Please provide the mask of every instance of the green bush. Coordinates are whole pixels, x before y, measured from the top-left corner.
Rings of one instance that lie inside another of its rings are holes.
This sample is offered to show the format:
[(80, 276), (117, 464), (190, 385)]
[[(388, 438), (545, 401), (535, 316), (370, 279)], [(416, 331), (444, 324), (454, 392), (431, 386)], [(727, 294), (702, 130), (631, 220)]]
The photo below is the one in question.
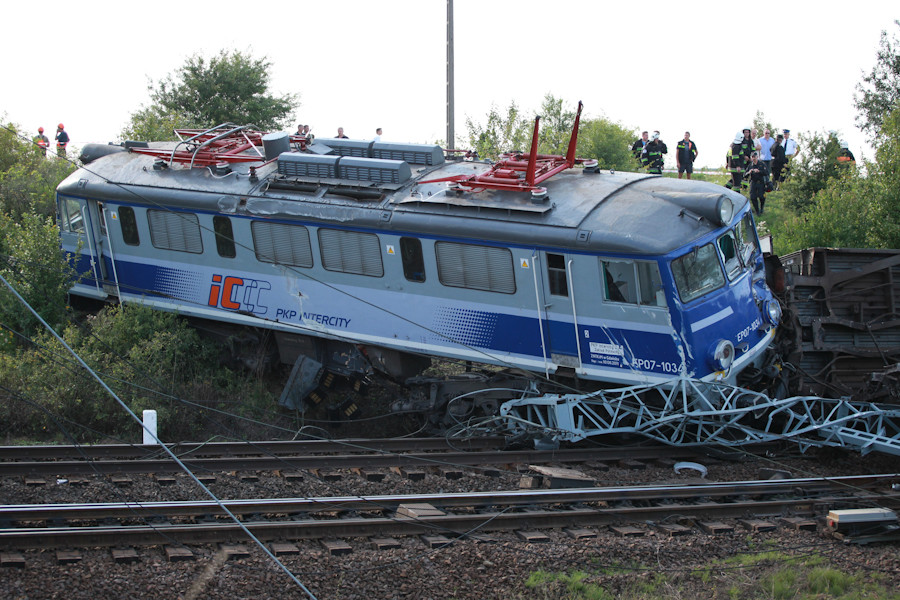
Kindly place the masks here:
[[(52, 218), (31, 214), (22, 215), (17, 223), (10, 217), (0, 213), (0, 274), (44, 320), (54, 326), (64, 321), (66, 310), (66, 299), (67, 291), (75, 275), (60, 252), (58, 229)], [(40, 329), (39, 324), (28, 309), (15, 297), (6, 285), (0, 284), (0, 321), (7, 327), (28, 336)], [(0, 341), (0, 350), (8, 346), (10, 339), (5, 335)]]
[[(206, 428), (209, 409), (226, 410), (242, 414), (251, 414), (274, 402), (261, 383), (224, 369), (218, 363), (218, 346), (204, 339), (179, 316), (139, 306), (105, 308), (81, 327), (70, 325), (60, 333), (64, 340), (104, 381), (129, 408), (139, 416), (144, 409), (157, 409), (161, 438), (168, 440), (196, 439)], [(44, 332), (34, 336), (34, 343), (0, 355), (0, 389), (7, 390), (8, 399), (0, 404), (0, 423), (4, 423), (6, 436), (55, 439), (59, 422), (63, 423), (69, 434), (79, 441), (96, 441), (108, 436), (137, 442), (142, 437), (139, 427), (121, 407), (51, 334)], [(233, 417), (217, 416), (223, 425), (233, 424)]]

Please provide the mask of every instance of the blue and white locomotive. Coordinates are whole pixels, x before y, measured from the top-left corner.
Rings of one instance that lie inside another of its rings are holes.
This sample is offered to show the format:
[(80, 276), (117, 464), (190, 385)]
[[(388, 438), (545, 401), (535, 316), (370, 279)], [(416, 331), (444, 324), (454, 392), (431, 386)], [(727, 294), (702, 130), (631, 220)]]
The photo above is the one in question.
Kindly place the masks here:
[(748, 201), (742, 195), (711, 183), (599, 170), (592, 164), (574, 160), (574, 139), (568, 157), (516, 154), (497, 164), (447, 159), (439, 146), (338, 139), (310, 142), (281, 134), (264, 135), (224, 125), (206, 132), (184, 132), (185, 142), (134, 148), (85, 148), (101, 155), (68, 177), (58, 188), (58, 206), (63, 250), (80, 253), (76, 268), (83, 274), (70, 293), (101, 300), (141, 303), (190, 317), (273, 332), (283, 363), (341, 348), (357, 348), (371, 365), (395, 376), (414, 376), (429, 363), (421, 357), (443, 357), (520, 369), (544, 377), (564, 377), (606, 385), (657, 384), (685, 373), (696, 378), (734, 380), (744, 368), (760, 365), (782, 313), (766, 284), (763, 258)]

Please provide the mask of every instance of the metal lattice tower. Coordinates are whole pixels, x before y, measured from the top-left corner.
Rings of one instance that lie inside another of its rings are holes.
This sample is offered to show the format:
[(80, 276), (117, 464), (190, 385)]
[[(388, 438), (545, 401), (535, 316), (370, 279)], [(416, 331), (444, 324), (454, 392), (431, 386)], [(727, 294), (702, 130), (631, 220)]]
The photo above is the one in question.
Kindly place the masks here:
[(546, 395), (509, 401), (500, 407), (500, 421), (508, 433), (528, 435), (557, 442), (574, 442), (590, 437), (621, 433), (638, 434), (670, 445), (709, 445), (732, 446), (780, 440), (794, 441), (804, 450), (810, 447), (830, 446), (854, 448), (865, 454), (873, 450), (900, 456), (900, 406), (881, 407), (871, 403), (808, 396), (783, 399), (772, 399), (761, 393), (718, 382), (704, 382), (684, 377), (663, 384), (622, 388), (589, 394)]

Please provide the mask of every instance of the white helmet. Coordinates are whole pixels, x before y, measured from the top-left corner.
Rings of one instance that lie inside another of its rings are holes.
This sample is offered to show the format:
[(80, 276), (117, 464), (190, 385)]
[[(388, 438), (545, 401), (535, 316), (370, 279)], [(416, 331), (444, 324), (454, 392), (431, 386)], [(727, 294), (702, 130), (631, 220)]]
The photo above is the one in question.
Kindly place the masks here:
[(738, 132), (735, 136), (733, 143), (737, 144), (741, 142), (744, 138), (743, 134), (742, 132)]
[(840, 143), (840, 147), (843, 149), (848, 149), (848, 142), (845, 140), (841, 140)]
[(658, 131), (655, 131), (651, 134), (650, 139), (651, 141), (655, 141), (659, 139), (660, 135)]

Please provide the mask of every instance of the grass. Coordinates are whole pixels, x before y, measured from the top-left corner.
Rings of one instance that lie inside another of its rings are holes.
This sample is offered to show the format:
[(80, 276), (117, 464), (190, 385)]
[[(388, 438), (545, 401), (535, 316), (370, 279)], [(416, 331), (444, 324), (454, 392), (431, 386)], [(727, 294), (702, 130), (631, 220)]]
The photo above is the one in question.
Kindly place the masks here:
[(644, 566), (607, 566), (592, 573), (582, 571), (562, 572), (536, 571), (525, 582), (530, 598), (573, 600), (645, 600), (661, 598), (669, 600), (692, 598), (719, 598), (737, 600), (859, 600), (869, 599), (900, 600), (900, 593), (883, 585), (876, 574), (851, 573), (832, 567), (821, 555), (791, 555), (776, 549), (739, 554), (723, 560), (712, 560), (707, 567), (692, 571), (664, 571)]

